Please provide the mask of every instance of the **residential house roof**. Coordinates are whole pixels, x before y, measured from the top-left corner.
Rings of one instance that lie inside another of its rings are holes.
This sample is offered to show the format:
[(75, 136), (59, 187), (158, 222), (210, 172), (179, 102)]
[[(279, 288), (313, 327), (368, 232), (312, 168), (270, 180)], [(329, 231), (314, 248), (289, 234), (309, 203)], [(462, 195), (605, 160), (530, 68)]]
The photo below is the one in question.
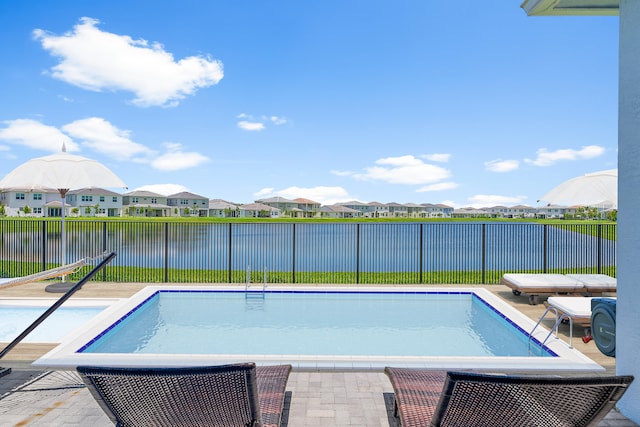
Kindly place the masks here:
[(167, 196), (167, 198), (174, 199), (208, 199), (207, 197), (199, 195), (189, 192), (181, 192), (179, 193), (178, 193)]

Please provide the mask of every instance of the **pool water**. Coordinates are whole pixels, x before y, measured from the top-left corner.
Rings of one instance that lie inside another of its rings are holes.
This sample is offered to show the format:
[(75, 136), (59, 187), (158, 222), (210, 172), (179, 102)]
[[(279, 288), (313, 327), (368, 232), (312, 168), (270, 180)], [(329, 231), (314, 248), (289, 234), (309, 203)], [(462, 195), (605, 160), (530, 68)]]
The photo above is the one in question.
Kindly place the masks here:
[[(78, 307), (67, 307), (63, 306), (59, 308), (22, 340), (22, 342), (32, 342), (53, 343), (60, 342), (63, 337), (74, 329), (90, 320), (106, 308), (106, 306)], [(0, 342), (11, 342), (36, 320), (39, 316), (47, 310), (48, 306), (24, 306), (4, 305), (0, 304)]]
[[(527, 336), (482, 299), (472, 293), (382, 293), (266, 292), (263, 298), (248, 297), (242, 292), (158, 291), (94, 340), (78, 351), (86, 353), (167, 354), (243, 354), (351, 355), (386, 356), (531, 356), (530, 344)], [(551, 355), (534, 344), (536, 356)]]

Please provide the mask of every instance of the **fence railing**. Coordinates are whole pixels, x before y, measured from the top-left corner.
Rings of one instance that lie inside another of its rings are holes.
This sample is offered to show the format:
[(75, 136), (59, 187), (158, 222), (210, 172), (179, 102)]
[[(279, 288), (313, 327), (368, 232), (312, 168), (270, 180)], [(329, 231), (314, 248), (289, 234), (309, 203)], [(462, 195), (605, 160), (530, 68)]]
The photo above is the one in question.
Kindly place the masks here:
[[(270, 283), (429, 284), (485, 284), (498, 283), (503, 273), (511, 272), (603, 273), (616, 276), (615, 224), (587, 222), (583, 224), (469, 223), (450, 222), (393, 223), (227, 223), (70, 220), (66, 222), (67, 261), (115, 251), (117, 258), (97, 276), (95, 280), (126, 282), (171, 282), (244, 283), (249, 269), (251, 281), (262, 282), (265, 276)], [(60, 264), (61, 233), (59, 221), (4, 219), (0, 221), (0, 277), (16, 277), (34, 273)]]

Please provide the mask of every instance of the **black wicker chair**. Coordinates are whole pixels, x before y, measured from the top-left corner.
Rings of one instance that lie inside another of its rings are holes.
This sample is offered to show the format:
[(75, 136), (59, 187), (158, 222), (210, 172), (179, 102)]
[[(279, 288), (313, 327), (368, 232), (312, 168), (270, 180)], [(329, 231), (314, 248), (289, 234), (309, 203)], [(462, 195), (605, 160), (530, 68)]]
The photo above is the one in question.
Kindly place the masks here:
[(556, 377), (497, 375), (436, 371), (420, 369), (386, 367), (385, 372), (390, 378), (395, 394), (395, 410), (403, 426), (549, 426), (595, 426), (614, 406), (624, 393), (634, 378), (630, 376)]
[(286, 385), (292, 365), (264, 366), (257, 367), (252, 363), (206, 367), (162, 368), (124, 368), (80, 366), (76, 368), (95, 399), (116, 426), (174, 426), (258, 426), (279, 427), (284, 402)]

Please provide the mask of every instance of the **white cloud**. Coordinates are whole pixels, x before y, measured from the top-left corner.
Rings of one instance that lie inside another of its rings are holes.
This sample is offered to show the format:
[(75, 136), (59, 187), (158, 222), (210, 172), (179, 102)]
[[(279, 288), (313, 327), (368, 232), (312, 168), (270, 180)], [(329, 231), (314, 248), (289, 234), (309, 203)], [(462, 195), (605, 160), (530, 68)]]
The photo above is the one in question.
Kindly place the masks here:
[(253, 194), (255, 198), (265, 198), (270, 196), (274, 192), (274, 188), (270, 187), (266, 188), (264, 188)]
[(276, 125), (282, 125), (287, 123), (288, 121), (286, 118), (282, 117), (275, 116), (271, 116), (270, 119), (270, 121)]
[(425, 159), (430, 161), (442, 163), (446, 163), (450, 160), (451, 156), (451, 154), (439, 153), (440, 154), (434, 153), (436, 154), (430, 154), (419, 156)]
[(175, 61), (173, 55), (165, 50), (161, 44), (157, 43), (150, 44), (144, 39), (135, 40), (128, 36), (101, 31), (97, 27), (100, 21), (90, 18), (82, 18), (72, 31), (66, 33), (62, 36), (57, 36), (40, 29), (33, 30), (34, 39), (41, 41), (42, 47), (61, 61), (51, 69), (52, 76), (73, 85), (93, 91), (112, 90), (123, 90), (135, 93), (134, 104), (141, 106), (174, 106), (188, 95), (193, 95), (197, 90), (217, 84), (223, 77), (223, 67), (221, 62), (208, 57), (192, 56)]
[(434, 183), (449, 178), (451, 174), (449, 170), (441, 167), (425, 163), (421, 160), (411, 155), (404, 155), (406, 156), (383, 158), (376, 161), (376, 166), (369, 167), (365, 168), (366, 173), (355, 173), (351, 175), (356, 179), (361, 180), (375, 180), (387, 182), (393, 184), (397, 184), (418, 185)]
[(257, 122), (252, 122), (243, 120), (238, 122), (237, 125), (239, 128), (248, 131), (260, 131), (265, 129), (265, 125), (263, 123)]
[(418, 189), (417, 192), (429, 192), (442, 191), (451, 190), (456, 188), (459, 187), (459, 184), (452, 182), (445, 182), (441, 183), (438, 183), (425, 186)]
[(167, 150), (166, 153), (154, 159), (150, 164), (156, 169), (164, 171), (173, 171), (193, 168), (209, 161), (208, 157), (196, 152), (186, 152), (182, 151), (182, 145), (175, 143), (165, 143), (164, 145)]
[(144, 185), (132, 191), (148, 191), (160, 194), (166, 196), (182, 192), (188, 191), (187, 187), (179, 184), (153, 184), (149, 185)]
[(63, 126), (63, 130), (68, 134), (77, 139), (81, 140), (83, 145), (112, 158), (120, 160), (131, 160), (137, 157), (147, 158), (153, 154), (153, 151), (141, 144), (135, 142), (130, 139), (130, 131), (119, 129), (103, 118), (92, 117), (86, 119), (78, 120)]
[(527, 199), (527, 196), (515, 196), (485, 195), (476, 195), (468, 199), (472, 206), (478, 208), (485, 207), (489, 207), (499, 205), (509, 205), (509, 206), (518, 204)]
[(79, 146), (66, 135), (55, 127), (46, 125), (34, 120), (28, 119), (17, 119), (3, 122), (8, 126), (0, 130), (0, 140), (17, 145), (21, 145), (33, 149), (51, 152), (60, 152), (64, 143), (68, 152), (79, 151)]
[(506, 160), (498, 159), (494, 160), (485, 162), (485, 167), (488, 171), (501, 173), (504, 172), (508, 172), (519, 169), (519, 160)]
[(244, 113), (240, 113), (235, 118), (240, 119), (237, 124), (238, 128), (248, 131), (261, 131), (267, 128), (267, 124), (273, 124), (277, 126), (283, 125), (289, 122), (285, 117), (275, 116), (265, 116), (255, 117), (252, 115)]
[(583, 146), (580, 150), (568, 149), (561, 149), (554, 151), (549, 151), (544, 148), (538, 150), (536, 159), (533, 160), (529, 159), (525, 159), (525, 162), (538, 166), (550, 166), (558, 162), (564, 160), (569, 161), (594, 158), (600, 156), (605, 153), (605, 148), (597, 145), (592, 145), (588, 146)]
[(266, 188), (254, 193), (254, 196), (259, 199), (279, 196), (287, 199), (306, 198), (320, 203), (323, 205), (328, 205), (348, 201), (353, 199), (344, 188), (340, 187), (317, 186), (308, 188), (292, 186), (281, 190), (275, 190), (272, 188)]

